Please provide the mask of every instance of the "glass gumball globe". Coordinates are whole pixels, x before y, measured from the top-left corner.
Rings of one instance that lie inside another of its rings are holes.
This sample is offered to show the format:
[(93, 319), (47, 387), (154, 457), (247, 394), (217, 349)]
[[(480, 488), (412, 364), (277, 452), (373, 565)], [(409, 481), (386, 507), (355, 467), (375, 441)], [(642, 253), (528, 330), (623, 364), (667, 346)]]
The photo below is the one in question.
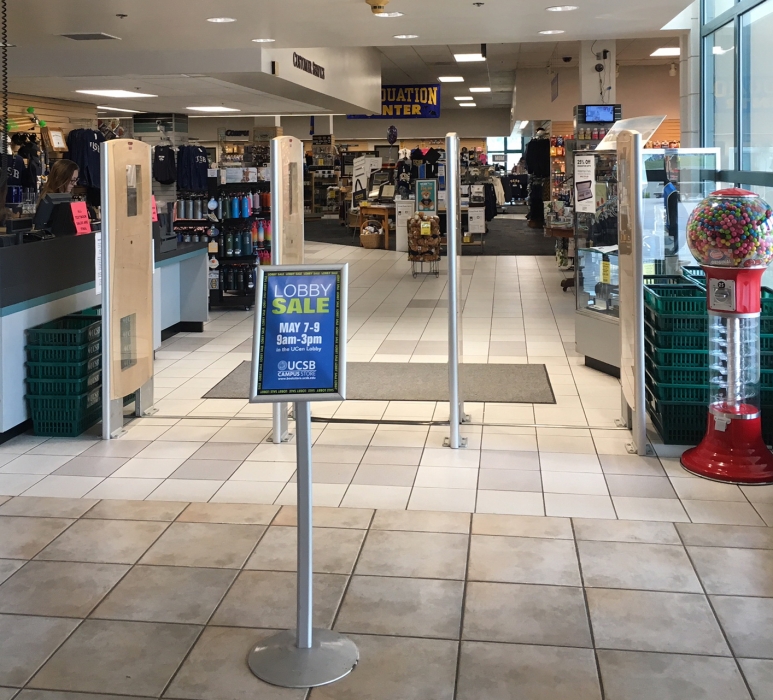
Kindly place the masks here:
[(773, 210), (762, 198), (752, 192), (736, 188), (715, 191), (701, 202), (690, 215), (687, 225), (687, 242), (691, 252), (699, 263), (709, 266), (743, 268), (767, 267), (773, 258)]

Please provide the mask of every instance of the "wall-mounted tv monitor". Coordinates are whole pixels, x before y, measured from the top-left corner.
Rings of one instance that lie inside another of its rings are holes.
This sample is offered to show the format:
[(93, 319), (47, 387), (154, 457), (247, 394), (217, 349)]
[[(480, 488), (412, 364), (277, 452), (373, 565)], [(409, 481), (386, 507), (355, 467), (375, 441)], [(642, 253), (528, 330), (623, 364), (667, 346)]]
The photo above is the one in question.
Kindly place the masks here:
[(610, 104), (611, 105), (585, 105), (585, 119), (586, 123), (613, 123), (615, 120), (615, 106)]

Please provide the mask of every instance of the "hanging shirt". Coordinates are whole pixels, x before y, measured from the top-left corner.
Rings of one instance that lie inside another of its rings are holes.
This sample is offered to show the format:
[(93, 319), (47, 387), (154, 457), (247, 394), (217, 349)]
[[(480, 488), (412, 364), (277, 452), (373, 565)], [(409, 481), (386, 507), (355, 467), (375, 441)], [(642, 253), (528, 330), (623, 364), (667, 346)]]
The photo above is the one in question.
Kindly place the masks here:
[(175, 184), (177, 177), (177, 167), (174, 149), (168, 145), (157, 145), (154, 150), (153, 171), (153, 177), (160, 183), (166, 185)]

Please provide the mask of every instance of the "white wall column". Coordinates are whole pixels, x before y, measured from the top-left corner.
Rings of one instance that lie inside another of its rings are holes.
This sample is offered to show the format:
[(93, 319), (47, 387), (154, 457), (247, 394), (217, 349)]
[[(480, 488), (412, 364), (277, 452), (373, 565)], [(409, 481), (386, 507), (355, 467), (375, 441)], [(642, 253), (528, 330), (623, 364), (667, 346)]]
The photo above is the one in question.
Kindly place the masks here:
[(689, 7), (690, 17), (690, 29), (680, 36), (680, 102), (681, 146), (687, 148), (700, 147), (701, 84), (700, 86), (700, 4), (697, 0)]
[[(579, 64), (580, 84), (580, 104), (586, 104), (617, 103), (616, 84), (616, 40), (600, 40), (598, 41), (581, 41)], [(604, 65), (604, 70), (600, 73), (596, 69), (597, 64)], [(602, 58), (606, 50), (608, 58)]]
[(277, 127), (281, 127), (281, 116), (278, 116), (278, 115), (274, 117), (274, 126)]

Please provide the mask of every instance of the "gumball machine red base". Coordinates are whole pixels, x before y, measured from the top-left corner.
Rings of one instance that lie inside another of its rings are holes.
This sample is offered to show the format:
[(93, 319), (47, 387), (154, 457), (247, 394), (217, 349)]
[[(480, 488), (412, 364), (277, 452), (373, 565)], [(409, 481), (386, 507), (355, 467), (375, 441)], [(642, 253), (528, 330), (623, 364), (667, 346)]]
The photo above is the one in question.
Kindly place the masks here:
[(688, 223), (688, 242), (695, 257), (702, 263), (707, 276), (709, 392), (709, 410), (707, 432), (700, 445), (685, 452), (681, 459), (682, 466), (691, 473), (718, 481), (742, 484), (773, 484), (773, 457), (762, 438), (760, 390), (760, 292), (761, 278), (773, 253), (773, 245), (770, 207), (754, 193), (733, 189), (714, 193), (693, 212)]

